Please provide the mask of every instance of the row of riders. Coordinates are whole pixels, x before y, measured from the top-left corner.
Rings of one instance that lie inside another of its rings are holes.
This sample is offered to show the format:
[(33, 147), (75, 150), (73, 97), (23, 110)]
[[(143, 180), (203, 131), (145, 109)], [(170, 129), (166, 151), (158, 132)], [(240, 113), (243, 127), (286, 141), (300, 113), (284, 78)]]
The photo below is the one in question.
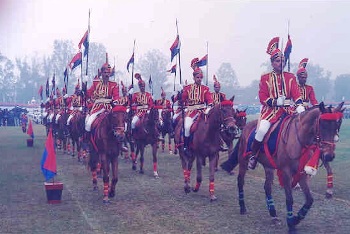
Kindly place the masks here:
[[(281, 185), (285, 188), (288, 226), (292, 230), (305, 217), (313, 201), (308, 185), (308, 174), (315, 173), (315, 166), (307, 166), (317, 152), (329, 161), (334, 158), (335, 140), (338, 136), (343, 112), (343, 102), (337, 108), (325, 107), (323, 103), (318, 104), (312, 86), (306, 84), (307, 76), (306, 66), (307, 60), (303, 59), (297, 72), (298, 81), (292, 73), (283, 71), (285, 64), (283, 53), (278, 49), (278, 38), (272, 38), (267, 49), (273, 70), (261, 76), (258, 94), (262, 107), (259, 119), (246, 124), (246, 116), (233, 108), (233, 97), (229, 100), (220, 90), (220, 84), (214, 75), (214, 92), (210, 92), (209, 88), (202, 84), (203, 74), (198, 65), (198, 57), (191, 61), (194, 83), (186, 85), (176, 94), (172, 96), (172, 104), (167, 98), (163, 90), (161, 100), (153, 100), (152, 95), (145, 91), (145, 83), (139, 73), (135, 74), (140, 91), (133, 93), (133, 87), (126, 88), (121, 82), (123, 95), (119, 95), (119, 84), (109, 80), (111, 68), (107, 61), (102, 67), (102, 79), (95, 79), (89, 89), (77, 87), (75, 94), (68, 98), (64, 92), (45, 107), (52, 113), (56, 107), (56, 124), (61, 116), (66, 114), (67, 120), (64, 124), (73, 129), (74, 118), (80, 114), (80, 129), (85, 125), (85, 138), (90, 141), (90, 166), (93, 172), (93, 184), (97, 189), (96, 166), (99, 161), (103, 169), (104, 195), (103, 201), (108, 202), (110, 197), (114, 197), (117, 180), (118, 154), (125, 149), (123, 144), (126, 138), (130, 144), (131, 155), (133, 162), (133, 169), (136, 169), (136, 156), (140, 151), (140, 172), (143, 173), (143, 156), (145, 145), (150, 144), (152, 148), (154, 177), (158, 177), (157, 160), (156, 154), (161, 124), (165, 124), (165, 113), (173, 113), (170, 126), (173, 130), (175, 149), (179, 151), (185, 182), (184, 189), (186, 193), (191, 192), (190, 181), (192, 165), (196, 159), (197, 170), (196, 184), (192, 189), (195, 193), (199, 190), (202, 180), (202, 167), (205, 163), (206, 158), (209, 158), (209, 192), (211, 202), (217, 199), (214, 192), (214, 176), (218, 161), (218, 152), (223, 149), (223, 142), (230, 148), (228, 160), (221, 165), (224, 170), (230, 171), (239, 163), (238, 185), (241, 214), (246, 213), (243, 188), (245, 174), (248, 168), (254, 169), (258, 160), (264, 166), (266, 177), (265, 187), (267, 206), (271, 216), (277, 221), (277, 216), (271, 193), (274, 169), (277, 169)], [(306, 197), (306, 202), (297, 215), (293, 215), (293, 205), (292, 188), (298, 181)], [(232, 143), (238, 133), (238, 128), (243, 130), (233, 151)], [(109, 185), (109, 176), (110, 164), (112, 169), (112, 181)], [(48, 123), (54, 123), (52, 114), (48, 116)], [(89, 107), (88, 111), (79, 112), (82, 106)], [(72, 105), (72, 112), (68, 114), (67, 107)], [(176, 103), (179, 108), (171, 108)], [(133, 151), (136, 144), (136, 154)], [(326, 166), (327, 160), (323, 160)], [(273, 150), (268, 148), (272, 145)]]

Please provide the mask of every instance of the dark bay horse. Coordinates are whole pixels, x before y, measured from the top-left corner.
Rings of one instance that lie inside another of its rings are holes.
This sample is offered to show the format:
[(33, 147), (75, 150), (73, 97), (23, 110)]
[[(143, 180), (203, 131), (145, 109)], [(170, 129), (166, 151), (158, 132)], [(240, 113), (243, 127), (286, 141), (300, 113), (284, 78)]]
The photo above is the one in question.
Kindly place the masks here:
[[(308, 176), (304, 171), (304, 167), (308, 162), (310, 158), (310, 153), (307, 149), (313, 146), (323, 155), (328, 158), (334, 158), (334, 153), (335, 147), (334, 138), (337, 133), (342, 116), (342, 107), (344, 103), (340, 103), (337, 108), (325, 108), (323, 101), (319, 106), (313, 107), (298, 115), (292, 115), (285, 118), (278, 133), (278, 141), (274, 143), (275, 149), (274, 153), (269, 151), (268, 141), (268, 137), (275, 133), (273, 129), (276, 124), (271, 127), (264, 140), (264, 148), (259, 151), (258, 161), (263, 165), (265, 172), (265, 182), (264, 186), (268, 211), (274, 222), (279, 222), (272, 196), (272, 185), (274, 177), (274, 172), (276, 168), (280, 183), (284, 188), (286, 197), (287, 219), (287, 224), (290, 231), (294, 231), (297, 224), (304, 219), (313, 203), (313, 198), (308, 185)], [(244, 198), (244, 178), (247, 170), (248, 158), (247, 148), (250, 149), (250, 144), (252, 137), (251, 133), (255, 131), (258, 120), (247, 123), (237, 144), (234, 151), (235, 164), (239, 163), (239, 173), (237, 179), (239, 197), (240, 213), (246, 215), (246, 208)], [(293, 215), (293, 200), (292, 189), (298, 181), (300, 185), (306, 200), (302, 208), (298, 211), (297, 215)]]
[(78, 161), (81, 161), (82, 153), (82, 138), (84, 134), (85, 130), (85, 115), (84, 113), (80, 111), (76, 111), (73, 116), (70, 120), (68, 127), (72, 144), (72, 155), (74, 158), (75, 154), (75, 149), (76, 149), (78, 156)]
[(202, 181), (202, 166), (207, 156), (209, 159), (209, 184), (210, 200), (213, 201), (217, 199), (214, 192), (214, 179), (217, 154), (220, 148), (221, 141), (220, 138), (220, 133), (223, 129), (233, 134), (237, 133), (234, 117), (233, 101), (228, 100), (216, 105), (209, 111), (208, 115), (202, 114), (197, 120), (197, 125), (196, 129), (193, 133), (193, 139), (189, 146), (188, 152), (184, 152), (183, 141), (183, 119), (181, 118), (175, 128), (175, 141), (178, 146), (185, 182), (184, 189), (185, 193), (189, 193), (191, 189), (190, 186), (190, 176), (194, 160), (196, 159), (197, 176), (196, 180), (196, 184), (192, 191), (198, 192)]
[[(327, 172), (327, 181), (325, 197), (328, 199), (332, 198), (333, 196), (333, 172), (330, 163), (334, 158), (330, 157), (328, 157), (322, 154), (320, 158), (322, 160), (322, 164), (325, 168)], [(335, 142), (339, 141), (339, 133), (342, 122), (342, 118), (337, 124), (338, 124), (338, 128), (337, 133), (335, 137)]]
[(68, 128), (66, 124), (68, 118), (68, 114), (66, 112), (62, 112), (60, 115), (60, 116), (55, 115), (55, 117), (53, 127), (55, 140), (58, 147), (56, 148), (61, 149), (63, 149), (63, 153), (65, 154), (67, 149), (67, 142), (69, 134), (69, 132)]
[(161, 110), (158, 111), (161, 111), (161, 119), (159, 126), (160, 133), (162, 137), (160, 141), (161, 142), (162, 152), (164, 152), (165, 148), (165, 137), (167, 134), (168, 138), (168, 149), (170, 154), (171, 154), (173, 153), (172, 148), (172, 140), (174, 137), (174, 131), (172, 121), (172, 110), (170, 109), (165, 109)]
[(158, 170), (157, 155), (157, 147), (159, 135), (158, 126), (159, 118), (158, 109), (162, 107), (156, 107), (151, 108), (149, 114), (146, 113), (140, 120), (141, 124), (133, 130), (132, 135), (133, 140), (136, 148), (136, 153), (133, 152), (134, 148), (132, 145), (131, 149), (132, 153), (131, 154), (133, 163), (131, 168), (136, 171), (137, 157), (140, 152), (140, 173), (143, 174), (144, 172), (144, 154), (145, 148), (149, 143), (152, 149), (153, 163), (153, 175), (155, 178), (159, 178)]
[[(98, 163), (101, 162), (101, 166), (103, 173), (103, 181), (104, 185), (103, 194), (103, 202), (108, 203), (110, 198), (115, 196), (115, 188), (118, 181), (118, 156), (120, 152), (122, 142), (124, 141), (124, 132), (126, 116), (126, 107), (122, 106), (115, 106), (112, 111), (100, 114), (93, 124), (91, 130), (91, 141), (92, 147), (90, 147), (90, 151), (89, 166), (92, 172), (94, 190), (97, 190), (97, 171)], [(112, 176), (111, 185), (109, 183), (110, 165), (112, 170)]]
[[(234, 140), (239, 138), (242, 131), (247, 122), (246, 111), (247, 109), (241, 111), (241, 110), (236, 109), (234, 113), (234, 118), (236, 122), (237, 130), (237, 132), (235, 133), (231, 133), (227, 131), (222, 130), (220, 133), (220, 135), (223, 141), (224, 141), (228, 148), (228, 156), (230, 156), (232, 154), (233, 150), (233, 142)], [(217, 171), (219, 160), (219, 152), (217, 155), (216, 167), (215, 165), (216, 171)], [(233, 172), (229, 172), (229, 174), (233, 174)]]

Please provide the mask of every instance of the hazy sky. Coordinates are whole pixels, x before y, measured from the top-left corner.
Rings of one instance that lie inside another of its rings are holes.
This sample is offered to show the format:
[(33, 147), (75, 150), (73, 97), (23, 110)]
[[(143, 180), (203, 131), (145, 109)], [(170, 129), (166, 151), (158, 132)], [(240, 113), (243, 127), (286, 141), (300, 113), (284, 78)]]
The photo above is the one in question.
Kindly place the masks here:
[(91, 30), (90, 41), (103, 43), (106, 47), (111, 59), (115, 56), (117, 68), (126, 72), (126, 64), (132, 54), (133, 40), (136, 39), (135, 64), (141, 55), (152, 49), (158, 49), (168, 57), (170, 69), (170, 47), (176, 36), (175, 22), (177, 18), (181, 43), (181, 62), (183, 79), (191, 79), (190, 60), (195, 57), (200, 58), (206, 54), (208, 41), (209, 49), (209, 77), (211, 78), (223, 62), (231, 63), (241, 85), (246, 86), (253, 80), (259, 79), (263, 69), (259, 66), (270, 59), (265, 50), (271, 38), (279, 35), (281, 44), (286, 45), (288, 20), (290, 24), (290, 33), (293, 45), (291, 60), (297, 63), (304, 57), (308, 57), (310, 63), (318, 64), (326, 70), (331, 71), (333, 80), (339, 74), (350, 73), (350, 32), (349, 28), (350, 18), (350, 1), (279, 1), (187, 0), (35, 0), (0, 0), (0, 52), (11, 59), (28, 55), (52, 53), (54, 39), (71, 39), (77, 46), (88, 25), (88, 9), (91, 8)]

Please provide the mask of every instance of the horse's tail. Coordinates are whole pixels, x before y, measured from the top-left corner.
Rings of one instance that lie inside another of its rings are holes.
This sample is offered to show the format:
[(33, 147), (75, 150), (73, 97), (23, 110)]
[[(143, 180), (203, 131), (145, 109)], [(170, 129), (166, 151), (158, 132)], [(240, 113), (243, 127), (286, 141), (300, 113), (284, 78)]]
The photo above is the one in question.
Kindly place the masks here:
[(224, 170), (228, 172), (231, 172), (238, 164), (238, 155), (240, 140), (241, 140), (240, 137), (236, 144), (234, 148), (232, 153), (229, 155), (228, 160), (227, 160), (220, 165), (220, 167)]

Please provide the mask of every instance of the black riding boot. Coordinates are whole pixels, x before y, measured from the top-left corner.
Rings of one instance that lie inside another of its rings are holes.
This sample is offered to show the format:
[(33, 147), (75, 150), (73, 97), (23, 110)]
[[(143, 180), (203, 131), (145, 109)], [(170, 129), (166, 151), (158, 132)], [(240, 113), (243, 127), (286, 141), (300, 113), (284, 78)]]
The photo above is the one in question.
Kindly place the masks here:
[(252, 155), (249, 159), (248, 166), (249, 169), (254, 170), (257, 164), (257, 159), (261, 145), (262, 145), (262, 142), (260, 142), (255, 139), (254, 140), (252, 144), (252, 152), (251, 156)]
[(184, 137), (184, 151), (186, 152), (189, 148), (189, 144), (190, 138), (188, 137)]

